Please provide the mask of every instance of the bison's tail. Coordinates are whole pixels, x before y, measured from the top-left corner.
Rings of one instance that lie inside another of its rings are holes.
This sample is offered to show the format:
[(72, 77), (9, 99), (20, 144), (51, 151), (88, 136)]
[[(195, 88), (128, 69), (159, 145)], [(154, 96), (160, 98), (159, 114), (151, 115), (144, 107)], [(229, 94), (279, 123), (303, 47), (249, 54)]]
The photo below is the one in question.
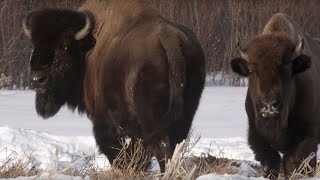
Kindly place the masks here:
[(184, 102), (183, 96), (186, 79), (186, 60), (181, 47), (182, 43), (180, 38), (178, 36), (173, 37), (167, 36), (159, 40), (164, 51), (165, 58), (168, 68), (169, 91), (169, 102), (168, 111), (166, 115), (166, 119), (168, 123), (179, 120), (182, 118)]

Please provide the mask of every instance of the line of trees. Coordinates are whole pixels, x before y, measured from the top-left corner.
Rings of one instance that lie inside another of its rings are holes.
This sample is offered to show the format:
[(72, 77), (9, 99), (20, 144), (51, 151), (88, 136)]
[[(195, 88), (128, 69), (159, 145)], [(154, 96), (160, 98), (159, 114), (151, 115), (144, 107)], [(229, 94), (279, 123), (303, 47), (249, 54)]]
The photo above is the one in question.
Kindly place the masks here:
[[(305, 31), (315, 37), (320, 37), (320, 10), (320, 0), (261, 0), (257, 1), (253, 0), (149, 0), (157, 7), (164, 17), (169, 19), (186, 25), (192, 29), (197, 35), (205, 52), (207, 63), (208, 84), (213, 85), (224, 85), (241, 86), (245, 85), (245, 80), (231, 72), (229, 65), (229, 60), (236, 55), (235, 44), (236, 38), (239, 36), (244, 44), (249, 38), (261, 31), (268, 20), (274, 14), (280, 12), (288, 14), (298, 21)], [(22, 20), (28, 12), (45, 7), (53, 7), (76, 8), (80, 5), (83, 0), (56, 0), (52, 1), (44, 0), (0, 0), (0, 87), (17, 88), (23, 88), (28, 87), (28, 66), (31, 49), (31, 45), (23, 35), (21, 28), (21, 24)]]

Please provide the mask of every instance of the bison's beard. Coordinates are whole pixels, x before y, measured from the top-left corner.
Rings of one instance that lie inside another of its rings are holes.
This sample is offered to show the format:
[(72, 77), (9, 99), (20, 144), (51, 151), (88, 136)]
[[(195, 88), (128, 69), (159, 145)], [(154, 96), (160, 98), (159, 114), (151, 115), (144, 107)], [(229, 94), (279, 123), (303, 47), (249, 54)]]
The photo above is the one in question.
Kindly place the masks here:
[(64, 103), (64, 101), (53, 93), (47, 90), (44, 92), (37, 92), (36, 97), (36, 103), (35, 101), (36, 109), (37, 113), (43, 118), (46, 119), (55, 115), (59, 110)]
[(282, 128), (282, 124), (280, 116), (271, 118), (264, 118), (259, 116), (258, 118), (257, 116), (257, 121), (256, 125), (258, 129), (264, 129), (268, 131), (269, 133), (273, 131), (273, 134), (276, 130), (277, 131)]
[(279, 130), (286, 129), (288, 124), (288, 106), (284, 106), (278, 111), (280, 112), (278, 116), (268, 118), (264, 118), (261, 114), (255, 113), (259, 115), (256, 116), (257, 122), (256, 121), (257, 128), (260, 128), (267, 129), (269, 132), (273, 130), (275, 131)]
[(284, 139), (281, 138), (285, 137), (286, 131), (288, 124), (288, 115), (287, 110), (282, 109), (279, 116), (270, 118), (264, 118), (261, 116), (256, 117), (256, 127), (264, 138), (268, 139), (271, 142), (279, 142)]

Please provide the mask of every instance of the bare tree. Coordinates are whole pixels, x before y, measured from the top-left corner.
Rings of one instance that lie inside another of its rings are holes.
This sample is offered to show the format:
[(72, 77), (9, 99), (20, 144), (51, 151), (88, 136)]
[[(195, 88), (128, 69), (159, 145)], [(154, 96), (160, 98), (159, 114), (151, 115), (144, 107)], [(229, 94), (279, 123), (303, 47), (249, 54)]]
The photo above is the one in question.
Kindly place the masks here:
[[(306, 32), (311, 34), (316, 37), (320, 37), (320, 10), (320, 1), (316, 0), (262, 0), (258, 1), (238, 0), (150, 0), (163, 16), (170, 20), (184, 24), (191, 28), (196, 34), (204, 50), (207, 62), (207, 72), (210, 78), (211, 84), (222, 85), (245, 86), (245, 80), (231, 72), (229, 64), (230, 59), (237, 55), (235, 44), (237, 37), (241, 38), (241, 42), (245, 43), (253, 36), (259, 33), (270, 17), (277, 12), (285, 13), (291, 16), (300, 23)], [(31, 45), (22, 34), (21, 25), (22, 20), (28, 12), (46, 7), (53, 7), (76, 8), (85, 0), (56, 0), (52, 1), (44, 0), (0, 0), (0, 76), (7, 79), (6, 85), (0, 85), (0, 88), (6, 86), (11, 88), (15, 87), (20, 88), (28, 87), (28, 67)]]

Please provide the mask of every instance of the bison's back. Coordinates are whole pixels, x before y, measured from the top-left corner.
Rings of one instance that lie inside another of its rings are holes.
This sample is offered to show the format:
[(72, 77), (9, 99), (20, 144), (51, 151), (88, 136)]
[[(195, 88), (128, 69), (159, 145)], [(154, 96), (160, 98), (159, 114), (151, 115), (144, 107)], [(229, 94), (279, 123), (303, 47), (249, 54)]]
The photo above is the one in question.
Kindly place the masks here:
[[(168, 113), (175, 113), (170, 111), (170, 101), (172, 98), (170, 92), (175, 91), (170, 84), (170, 64), (184, 68), (183, 72), (173, 72), (180, 76), (184, 83), (179, 84), (176, 88), (180, 89), (184, 89), (179, 98), (184, 99), (185, 104), (180, 113), (185, 115), (188, 122), (185, 129), (189, 130), (193, 116), (198, 105), (200, 96), (203, 89), (205, 76), (205, 62), (202, 50), (194, 34), (188, 28), (178, 25), (172, 24), (161, 18), (150, 17), (139, 21), (135, 21), (135, 25), (130, 28), (119, 31), (116, 36), (105, 38), (108, 40), (99, 48), (95, 49), (89, 57), (88, 62), (87, 87), (98, 87), (96, 90), (88, 88), (86, 92), (88, 105), (93, 113), (102, 114), (107, 111), (118, 111), (119, 116), (127, 115), (127, 117), (118, 117), (115, 125), (123, 126), (128, 125), (127, 130), (133, 127), (136, 131), (138, 127), (129, 125), (127, 121), (119, 121), (130, 119), (130, 121), (139, 126), (140, 132), (134, 131), (132, 134), (147, 134), (151, 132), (156, 128), (160, 129), (174, 122), (169, 118)], [(173, 53), (167, 51), (171, 49)], [(94, 100), (90, 97), (96, 97)], [(155, 124), (159, 125), (157, 128)]]

